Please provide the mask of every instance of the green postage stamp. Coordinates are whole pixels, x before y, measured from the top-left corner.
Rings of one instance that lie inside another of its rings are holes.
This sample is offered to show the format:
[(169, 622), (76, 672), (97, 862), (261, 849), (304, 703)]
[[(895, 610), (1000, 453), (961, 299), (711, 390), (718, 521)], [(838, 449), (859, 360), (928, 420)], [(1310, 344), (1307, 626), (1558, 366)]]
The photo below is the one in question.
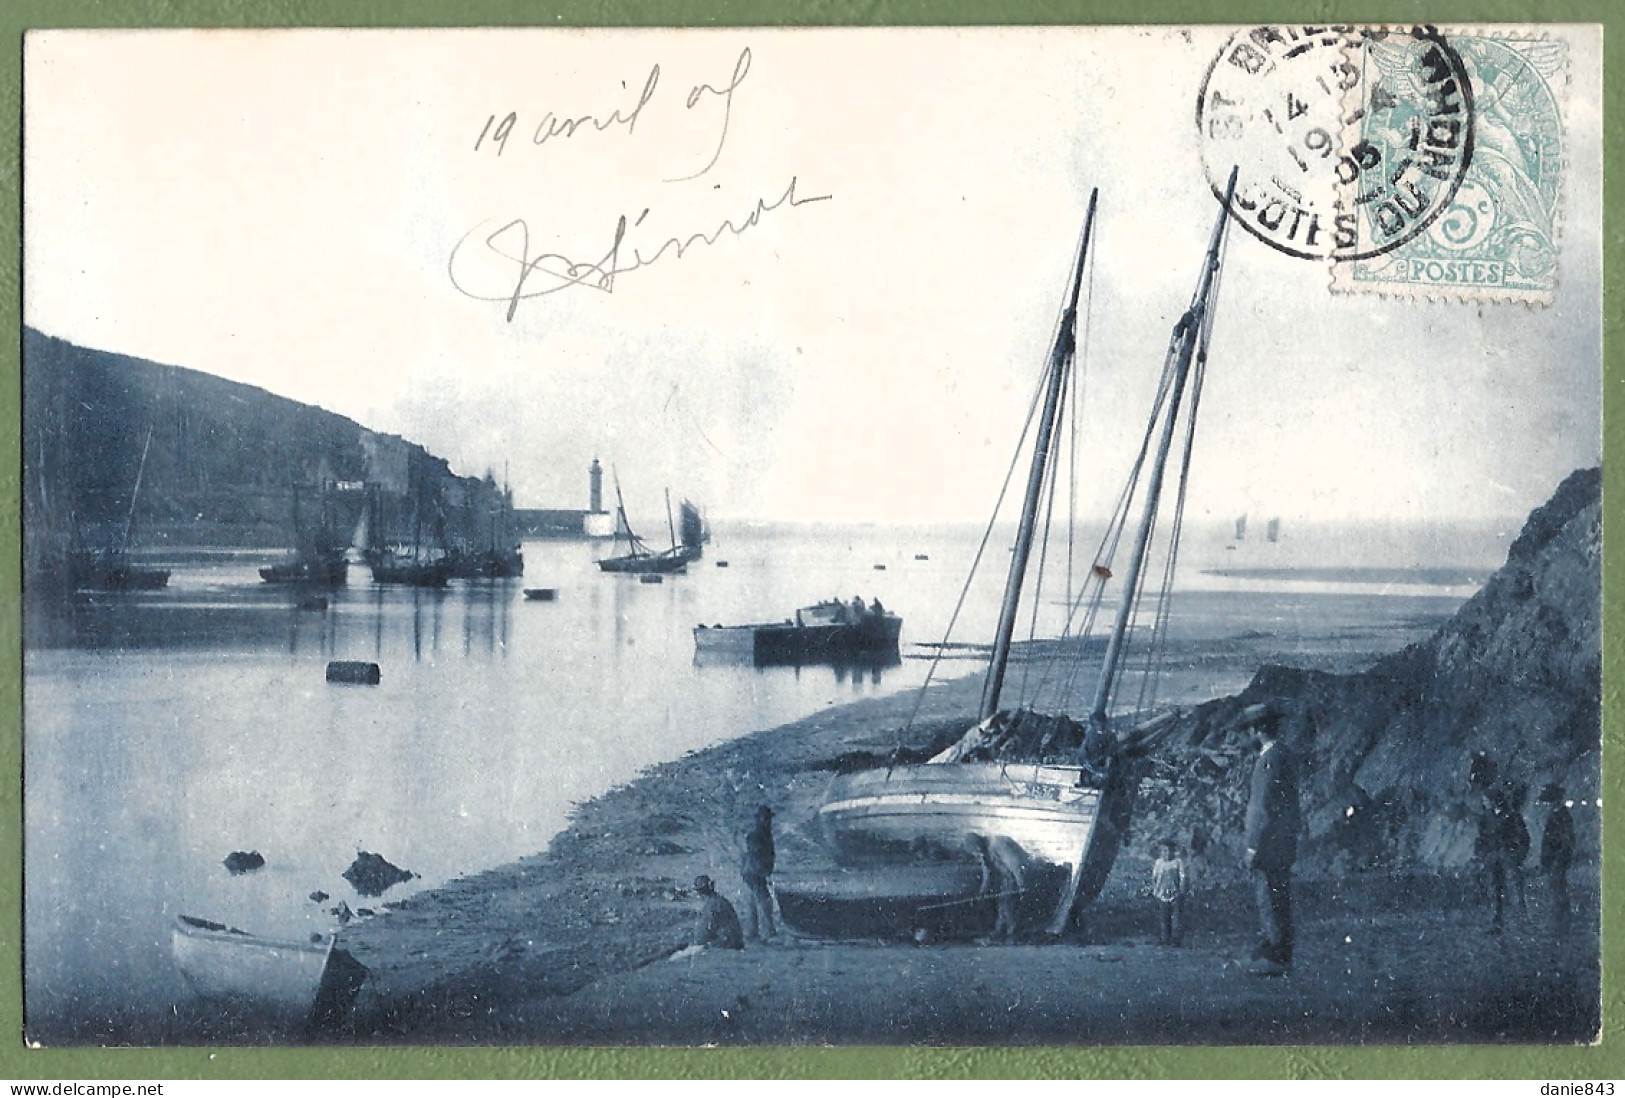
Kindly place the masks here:
[[(1400, 221), (1393, 204), (1359, 208), (1359, 249), (1376, 253), (1335, 265), (1334, 291), (1457, 296), (1476, 299), (1549, 303), (1558, 278), (1565, 150), (1562, 123), (1567, 54), (1562, 41), (1508, 32), (1488, 31), (1448, 36), (1467, 78), (1461, 89), (1465, 115), (1459, 136), (1466, 153), (1458, 185), (1427, 228), (1389, 251), (1379, 251)], [(1365, 89), (1363, 114), (1353, 123), (1360, 147), (1374, 151), (1384, 166), (1427, 151), (1428, 134), (1420, 132), (1418, 112), (1407, 108), (1404, 91), (1415, 81), (1398, 55), (1404, 48), (1369, 39), (1359, 52), (1360, 86)], [(1357, 208), (1368, 192), (1363, 189), (1355, 199)]]

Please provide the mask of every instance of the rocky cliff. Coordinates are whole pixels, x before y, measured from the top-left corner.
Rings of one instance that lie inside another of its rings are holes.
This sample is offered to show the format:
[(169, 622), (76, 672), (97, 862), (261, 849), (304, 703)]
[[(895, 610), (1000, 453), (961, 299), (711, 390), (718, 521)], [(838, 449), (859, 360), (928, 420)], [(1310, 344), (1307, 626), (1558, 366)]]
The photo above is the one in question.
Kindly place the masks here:
[[(1601, 470), (1576, 471), (1527, 521), (1500, 571), (1432, 637), (1381, 660), (1362, 674), (1336, 675), (1277, 666), (1263, 667), (1243, 694), (1206, 704), (1185, 717), (1164, 747), (1143, 793), (1137, 833), (1146, 842), (1165, 834), (1186, 838), (1195, 828), (1215, 837), (1223, 865), (1233, 861), (1253, 756), (1249, 734), (1235, 727), (1241, 708), (1267, 700), (1289, 713), (1286, 735), (1304, 758), (1305, 868), (1422, 865), (1441, 869), (1463, 865), (1472, 858), (1474, 800), (1467, 787), (1468, 770), (1477, 755), (1493, 761), (1507, 787), (1527, 793), (1556, 780), (1574, 802), (1582, 859), (1596, 859), (1599, 824), (1601, 657)], [(1544, 815), (1528, 796), (1522, 804), (1537, 846)]]

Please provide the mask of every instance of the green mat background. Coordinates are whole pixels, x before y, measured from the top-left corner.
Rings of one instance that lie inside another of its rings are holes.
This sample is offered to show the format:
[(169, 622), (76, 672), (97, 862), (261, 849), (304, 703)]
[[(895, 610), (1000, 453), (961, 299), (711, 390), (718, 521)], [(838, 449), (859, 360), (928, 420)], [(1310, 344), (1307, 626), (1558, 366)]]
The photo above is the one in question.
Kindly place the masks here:
[[(24, 32), (34, 27), (336, 26), (710, 26), (1061, 25), (1099, 23), (1431, 22), (1437, 24), (1559, 22), (1604, 23), (1604, 265), (1605, 501), (1621, 499), (1625, 365), (1619, 352), (1622, 318), (1617, 284), (1625, 270), (1625, 240), (1617, 212), (1625, 209), (1625, 154), (1619, 132), (1625, 93), (1625, 9), (1616, 0), (1315, 3), (1261, 3), (1254, 0), (1111, 0), (1071, 4), (1048, 0), (872, 0), (811, 4), (780, 0), (676, 0), (628, 6), (580, 0), (408, 0), (400, 3), (302, 0), (258, 4), (225, 0), (7, 0), (0, 8), (3, 43), (0, 116), (0, 245), (15, 262), (6, 265), (0, 311), (6, 335), (0, 370), (0, 596), (0, 789), (0, 1078), (16, 1080), (319, 1078), (975, 1078), (1520, 1078), (1550, 1081), (1625, 1078), (1621, 1025), (1625, 1010), (1618, 973), (1625, 953), (1615, 914), (1623, 908), (1619, 870), (1604, 875), (1604, 1036), (1596, 1047), (1573, 1049), (1491, 1047), (982, 1049), (583, 1049), (511, 1048), (44, 1050), (24, 1048), (22, 1037), (22, 888), (19, 365), (21, 338), (21, 63)], [(1604, 849), (1613, 857), (1622, 848), (1622, 738), (1621, 582), (1625, 577), (1625, 553), (1604, 551)], [(1605, 505), (1606, 539), (1615, 539), (1614, 511)]]

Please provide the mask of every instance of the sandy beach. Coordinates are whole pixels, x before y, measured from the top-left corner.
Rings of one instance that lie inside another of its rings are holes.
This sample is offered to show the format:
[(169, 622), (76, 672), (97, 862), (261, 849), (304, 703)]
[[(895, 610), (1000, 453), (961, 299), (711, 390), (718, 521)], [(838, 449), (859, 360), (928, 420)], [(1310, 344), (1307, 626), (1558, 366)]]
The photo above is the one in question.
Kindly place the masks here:
[[(1468, 875), (1301, 874), (1298, 892), (1299, 960), (1291, 977), (1271, 980), (1250, 976), (1245, 961), (1254, 936), (1251, 888), (1232, 866), (1209, 865), (1190, 906), (1183, 948), (1159, 947), (1151, 904), (1144, 896), (1150, 838), (1134, 834), (1080, 932), (1059, 940), (990, 947), (969, 942), (828, 941), (785, 934), (743, 950), (668, 959), (686, 941), (694, 919), (693, 877), (707, 872), (741, 909), (744, 891), (737, 872), (739, 835), (756, 803), (775, 809), (781, 875), (825, 857), (808, 827), (831, 771), (902, 750), (923, 752), (956, 736), (974, 706), (980, 677), (971, 675), (914, 693), (835, 707), (784, 727), (757, 732), (652, 768), (637, 780), (577, 808), (572, 823), (543, 853), (380, 908), (343, 931), (342, 943), (372, 971), (345, 1027), (322, 1038), (343, 1043), (674, 1045), (723, 1044), (1123, 1044), (1541, 1042), (1586, 1030), (1598, 1010), (1595, 932), (1553, 936), (1540, 880), (1531, 876), (1529, 907), (1496, 936)], [(1327, 638), (1296, 651), (1299, 660), (1330, 670), (1352, 669), (1427, 632), (1437, 623), (1418, 620), (1361, 639)], [(1277, 654), (1260, 638), (1187, 653), (1176, 664), (1185, 690), (1249, 671)], [(1595, 895), (1595, 873), (1574, 891)]]

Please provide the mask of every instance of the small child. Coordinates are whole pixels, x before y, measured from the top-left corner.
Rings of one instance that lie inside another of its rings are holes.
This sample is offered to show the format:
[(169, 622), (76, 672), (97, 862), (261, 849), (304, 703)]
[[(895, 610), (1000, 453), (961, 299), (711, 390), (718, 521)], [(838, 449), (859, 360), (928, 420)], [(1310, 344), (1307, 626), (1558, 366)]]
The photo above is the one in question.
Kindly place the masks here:
[(1152, 894), (1158, 905), (1160, 920), (1160, 944), (1177, 947), (1182, 944), (1182, 907), (1187, 888), (1186, 870), (1179, 854), (1178, 845), (1172, 840), (1164, 840), (1159, 845), (1160, 855), (1154, 862), (1152, 870)]

